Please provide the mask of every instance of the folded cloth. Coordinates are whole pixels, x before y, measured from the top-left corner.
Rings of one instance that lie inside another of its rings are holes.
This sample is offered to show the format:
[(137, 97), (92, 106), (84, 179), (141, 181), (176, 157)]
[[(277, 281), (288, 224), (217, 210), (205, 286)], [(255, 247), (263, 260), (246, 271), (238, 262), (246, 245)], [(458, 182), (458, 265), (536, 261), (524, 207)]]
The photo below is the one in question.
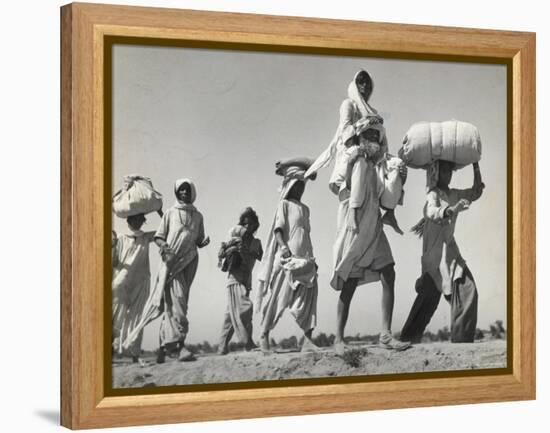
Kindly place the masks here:
[[(292, 157), (294, 158), (289, 158), (277, 161), (276, 165), (276, 169), (289, 167), (294, 166), (302, 168), (306, 170), (310, 167), (313, 162), (312, 158), (304, 157)], [(276, 173), (279, 174), (281, 173)]]
[(242, 239), (235, 237), (226, 242), (222, 242), (218, 254), (218, 266), (223, 272), (227, 272), (240, 266), (242, 259), (238, 249), (242, 243)]
[(281, 258), (281, 263), (283, 268), (288, 275), (290, 284), (294, 290), (298, 289), (301, 285), (310, 288), (314, 287), (317, 275), (317, 266), (314, 259), (310, 258), (293, 257)]

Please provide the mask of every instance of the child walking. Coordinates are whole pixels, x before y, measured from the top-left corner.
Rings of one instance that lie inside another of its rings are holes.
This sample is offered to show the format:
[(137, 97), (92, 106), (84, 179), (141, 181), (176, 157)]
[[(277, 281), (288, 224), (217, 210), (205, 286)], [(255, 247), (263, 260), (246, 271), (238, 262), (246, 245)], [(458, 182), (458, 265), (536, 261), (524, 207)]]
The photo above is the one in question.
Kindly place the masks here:
[(228, 271), (227, 288), (227, 306), (224, 317), (218, 350), (218, 354), (224, 355), (229, 352), (228, 344), (235, 332), (247, 351), (257, 348), (252, 339), (253, 304), (249, 296), (252, 286), (252, 272), (256, 261), (262, 260), (263, 254), (261, 241), (253, 236), (260, 226), (257, 214), (251, 207), (247, 207), (239, 217), (239, 224), (230, 230), (230, 240), (222, 245), (219, 256), (223, 261), (222, 270)]

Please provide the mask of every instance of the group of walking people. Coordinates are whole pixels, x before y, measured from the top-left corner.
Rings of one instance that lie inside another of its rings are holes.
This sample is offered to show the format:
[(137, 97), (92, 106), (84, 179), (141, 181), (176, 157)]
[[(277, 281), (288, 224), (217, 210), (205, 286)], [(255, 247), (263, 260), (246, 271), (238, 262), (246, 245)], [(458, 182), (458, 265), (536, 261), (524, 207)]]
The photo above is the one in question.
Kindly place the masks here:
[[(334, 169), (329, 182), (329, 189), (336, 197), (338, 205), (336, 238), (333, 251), (333, 269), (330, 286), (339, 293), (337, 304), (334, 351), (341, 356), (346, 352), (344, 334), (352, 299), (358, 286), (380, 280), (382, 287), (382, 319), (379, 343), (384, 348), (401, 351), (420, 340), (443, 295), (451, 305), (451, 341), (456, 342), (473, 342), (477, 320), (477, 289), (472, 275), (460, 253), (454, 237), (457, 216), (481, 196), (484, 187), (478, 165), (474, 164), (474, 186), (463, 191), (449, 187), (454, 167), (450, 161), (434, 161), (427, 171), (427, 198), (422, 219), (412, 230), (423, 238), (422, 273), (415, 285), (417, 296), (398, 339), (392, 335), (392, 319), (395, 295), (395, 264), (390, 245), (384, 231), (384, 224), (402, 234), (392, 208), (383, 207), (380, 199), (388, 185), (388, 174), (392, 170), (383, 120), (369, 102), (374, 83), (366, 70), (360, 70), (348, 86), (348, 96), (341, 105), (339, 125), (329, 147), (314, 161), (302, 156), (277, 162), (275, 173), (283, 178), (279, 198), (265, 245), (255, 236), (260, 224), (258, 216), (251, 206), (245, 209), (219, 250), (220, 268), (228, 274), (226, 290), (227, 302), (218, 349), (220, 355), (227, 354), (234, 333), (249, 351), (257, 348), (253, 338), (252, 319), (254, 310), (260, 314), (259, 346), (264, 353), (271, 353), (270, 334), (287, 309), (303, 332), (302, 351), (317, 351), (312, 334), (317, 324), (318, 270), (310, 230), (310, 209), (301, 201), (306, 185), (315, 179), (317, 171), (334, 161)], [(167, 355), (176, 355), (180, 361), (194, 360), (194, 355), (184, 346), (188, 330), (187, 313), (189, 294), (198, 265), (198, 250), (211, 243), (205, 232), (202, 214), (193, 206), (198, 192), (192, 180), (182, 179), (174, 183), (175, 204), (164, 213), (157, 232), (143, 232), (144, 214), (127, 218), (129, 233), (113, 236), (113, 347), (116, 353), (127, 353), (138, 363), (143, 329), (153, 319), (161, 318), (157, 362), (162, 363)], [(149, 245), (153, 242), (158, 246), (162, 261), (152, 290), (150, 290)], [(255, 303), (251, 300), (252, 274), (256, 261), (260, 263)], [(401, 164), (397, 170), (402, 185), (407, 181), (407, 167)]]

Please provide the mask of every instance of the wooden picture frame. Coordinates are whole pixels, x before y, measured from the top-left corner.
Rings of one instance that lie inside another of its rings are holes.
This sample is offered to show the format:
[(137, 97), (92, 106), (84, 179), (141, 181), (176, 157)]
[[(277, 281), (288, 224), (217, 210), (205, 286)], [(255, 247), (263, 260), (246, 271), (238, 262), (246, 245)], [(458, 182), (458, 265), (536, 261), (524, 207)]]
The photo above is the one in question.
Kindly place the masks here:
[[(61, 425), (74, 429), (351, 411), (535, 399), (535, 34), (531, 33), (241, 14), (76, 3), (61, 7), (61, 397)], [(507, 370), (484, 374), (438, 375), (392, 379), (384, 376), (361, 382), (305, 384), (241, 389), (203, 390), (142, 395), (107, 395), (105, 383), (105, 354), (110, 348), (104, 337), (105, 325), (111, 318), (106, 314), (104, 284), (109, 259), (105, 251), (105, 239), (109, 239), (110, 209), (106, 210), (110, 189), (105, 173), (111, 159), (103, 144), (110, 131), (105, 126), (106, 111), (104, 96), (107, 42), (120, 37), (180, 44), (271, 51), (332, 53), (383, 57), (501, 63), (508, 66), (509, 205), (509, 260), (508, 264), (509, 364)]]

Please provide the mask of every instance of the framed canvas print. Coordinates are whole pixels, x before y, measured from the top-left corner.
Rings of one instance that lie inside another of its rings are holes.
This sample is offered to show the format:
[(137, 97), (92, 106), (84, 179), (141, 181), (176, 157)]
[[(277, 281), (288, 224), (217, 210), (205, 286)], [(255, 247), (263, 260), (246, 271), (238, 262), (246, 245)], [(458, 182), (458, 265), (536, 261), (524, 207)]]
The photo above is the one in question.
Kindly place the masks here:
[(535, 395), (535, 35), (527, 33), (72, 3), (61, 8), (62, 314), (62, 424), (70, 429), (530, 399)]

